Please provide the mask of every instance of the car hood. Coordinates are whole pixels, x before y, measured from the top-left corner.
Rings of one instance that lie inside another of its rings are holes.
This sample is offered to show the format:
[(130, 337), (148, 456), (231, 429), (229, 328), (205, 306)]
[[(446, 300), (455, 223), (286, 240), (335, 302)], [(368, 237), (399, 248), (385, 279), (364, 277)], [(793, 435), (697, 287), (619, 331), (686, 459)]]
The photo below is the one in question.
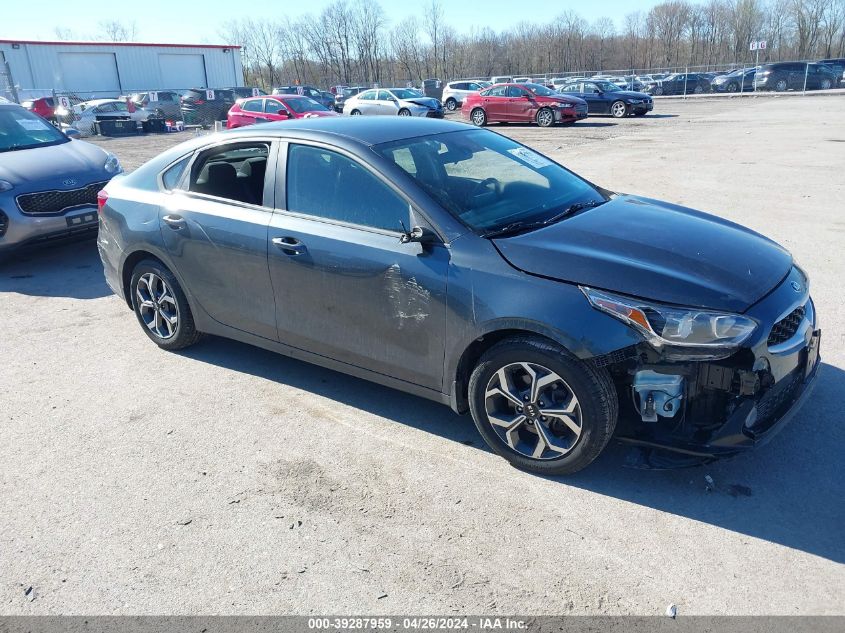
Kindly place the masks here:
[(94, 145), (78, 140), (73, 140), (62, 144), (43, 147), (0, 153), (0, 180), (7, 180), (15, 186), (25, 189), (32, 185), (48, 183), (59, 183), (68, 178), (77, 179), (80, 187), (97, 179), (108, 179), (112, 176), (105, 171), (104, 166), (107, 156), (106, 152)]
[(406, 99), (400, 100), (404, 103), (410, 103), (427, 107), (433, 109), (438, 109), (440, 106), (438, 100), (428, 97), (420, 97), (418, 98)]
[(776, 243), (748, 229), (716, 217), (672, 204), (633, 196), (619, 196), (597, 207), (588, 209), (550, 226), (525, 234), (493, 240), (503, 257), (515, 267), (528, 273), (672, 304), (742, 313), (763, 297), (787, 275), (792, 265), (792, 256)]
[(562, 95), (558, 96), (557, 95), (553, 96), (543, 96), (538, 98), (538, 101), (562, 103), (567, 104), (576, 105), (582, 104), (586, 104), (586, 101), (579, 97), (570, 95)]
[(621, 90), (608, 93), (605, 93), (610, 95), (615, 98), (618, 97), (624, 98), (641, 99), (646, 99), (650, 98), (650, 95), (637, 91)]

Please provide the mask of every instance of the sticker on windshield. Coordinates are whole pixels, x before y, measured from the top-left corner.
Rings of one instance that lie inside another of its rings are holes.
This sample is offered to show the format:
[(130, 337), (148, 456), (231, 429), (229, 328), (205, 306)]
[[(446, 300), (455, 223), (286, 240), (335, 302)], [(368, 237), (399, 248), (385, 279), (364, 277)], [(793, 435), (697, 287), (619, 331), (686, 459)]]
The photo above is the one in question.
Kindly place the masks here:
[(45, 129), (49, 129), (49, 124), (43, 121), (36, 119), (14, 119), (23, 129), (30, 131), (41, 131)]
[(553, 164), (550, 160), (535, 152), (526, 148), (516, 148), (508, 150), (508, 153), (520, 160), (537, 169), (547, 167)]

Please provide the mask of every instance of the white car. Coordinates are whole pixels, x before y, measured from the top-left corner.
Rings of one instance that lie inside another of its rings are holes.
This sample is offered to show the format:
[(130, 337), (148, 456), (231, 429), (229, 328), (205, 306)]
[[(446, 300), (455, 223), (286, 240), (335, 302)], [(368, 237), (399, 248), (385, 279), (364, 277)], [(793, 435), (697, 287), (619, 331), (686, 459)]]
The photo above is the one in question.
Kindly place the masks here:
[[(83, 136), (91, 136), (97, 134), (95, 124), (98, 120), (109, 119), (124, 119), (128, 118), (136, 122), (142, 122), (153, 116), (151, 112), (143, 108), (134, 107), (134, 111), (130, 111), (129, 107), (125, 101), (117, 99), (97, 99), (80, 103), (72, 107), (73, 113), (73, 126)], [(56, 114), (62, 116), (63, 112), (59, 109)]]
[(509, 83), (513, 83), (513, 78), (510, 76), (495, 76), (491, 77), (491, 84)]
[(467, 96), (490, 86), (490, 82), (477, 80), (458, 80), (447, 83), (443, 91), (442, 97), (442, 101), (445, 107), (449, 111), (453, 111), (462, 106), (463, 102)]
[(404, 88), (379, 88), (367, 90), (351, 97), (346, 100), (343, 107), (343, 114), (355, 116), (360, 115), (392, 115), (443, 118), (443, 108), (440, 101), (431, 97), (426, 97), (416, 90)]

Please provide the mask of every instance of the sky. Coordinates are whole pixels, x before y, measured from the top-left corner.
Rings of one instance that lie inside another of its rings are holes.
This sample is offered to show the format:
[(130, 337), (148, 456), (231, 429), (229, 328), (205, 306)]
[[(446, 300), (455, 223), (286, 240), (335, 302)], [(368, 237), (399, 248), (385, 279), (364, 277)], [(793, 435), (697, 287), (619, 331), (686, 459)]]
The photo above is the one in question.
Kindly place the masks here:
[[(36, 12), (27, 2), (4, 1), (0, 21), (0, 39), (55, 39), (55, 27), (67, 28), (82, 39), (96, 32), (96, 23), (103, 19), (135, 20), (138, 31), (137, 40), (142, 42), (183, 43), (224, 43), (218, 33), (220, 24), (233, 17), (276, 18), (318, 13), (333, 0), (249, 2), (234, 10), (241, 3), (228, 0), (203, 0), (199, 2), (179, 2), (152, 0), (129, 4), (135, 11), (104, 12), (102, 3), (73, 3), (74, 9), (68, 12), (68, 0), (39, 0)], [(571, 9), (590, 22), (606, 15), (620, 26), (625, 15), (638, 10), (646, 11), (659, 0), (603, 0), (599, 2), (573, 2), (549, 1), (541, 3), (544, 10), (537, 12), (537, 5), (513, 0), (450, 0), (442, 2), (446, 22), (460, 32), (468, 32), (471, 28), (490, 27), (499, 32), (520, 21), (540, 21), (545, 16), (552, 17)], [(424, 1), (380, 0), (389, 22), (395, 23), (411, 15), (422, 16)], [(260, 6), (266, 6), (267, 10), (254, 10)]]

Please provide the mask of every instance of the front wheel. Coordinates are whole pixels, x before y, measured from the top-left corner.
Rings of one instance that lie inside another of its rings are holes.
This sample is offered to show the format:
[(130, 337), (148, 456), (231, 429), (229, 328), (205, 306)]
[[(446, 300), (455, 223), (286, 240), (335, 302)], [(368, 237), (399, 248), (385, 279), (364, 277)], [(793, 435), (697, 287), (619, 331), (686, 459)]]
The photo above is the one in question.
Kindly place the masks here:
[(353, 116), (361, 116), (362, 114), (359, 110), (355, 109), (351, 111), (350, 115)]
[(699, 85), (697, 85), (694, 89), (694, 94), (703, 94), (704, 90), (703, 86)]
[(399, 116), (409, 117), (411, 116), (411, 112), (407, 108), (403, 108), (399, 110), (398, 115)]
[(821, 82), (821, 89), (824, 90), (830, 89), (832, 85), (832, 82), (828, 79), (823, 79)]
[(485, 112), (482, 108), (475, 108), (471, 113), (470, 119), (473, 124), (479, 127), (483, 127), (487, 122), (487, 116)]
[(452, 98), (448, 98), (444, 104), (447, 110), (451, 112), (454, 112), (457, 108), (457, 104), (456, 100)]
[(615, 388), (607, 371), (579, 360), (557, 345), (545, 340), (528, 337), (518, 337), (498, 343), (483, 355), (471, 376), (469, 386), (470, 407), (474, 421), (481, 435), (494, 451), (516, 467), (539, 474), (556, 475), (573, 473), (589, 465), (603, 450), (613, 434), (618, 414), (618, 402)]
[(775, 90), (779, 92), (783, 92), (787, 90), (788, 86), (787, 80), (783, 79), (779, 79), (775, 84)]
[(554, 114), (550, 108), (541, 108), (538, 112), (536, 116), (536, 121), (538, 126), (545, 128), (550, 127), (554, 125), (555, 119)]
[(611, 104), (610, 111), (613, 117), (617, 118), (621, 118), (625, 117), (628, 113), (627, 105), (622, 101), (616, 101)]
[(133, 271), (130, 284), (132, 305), (138, 320), (147, 336), (161, 348), (172, 351), (184, 348), (194, 344), (203, 336), (196, 330), (192, 313), (186, 297), (176, 277), (160, 262), (149, 259), (139, 263)]

